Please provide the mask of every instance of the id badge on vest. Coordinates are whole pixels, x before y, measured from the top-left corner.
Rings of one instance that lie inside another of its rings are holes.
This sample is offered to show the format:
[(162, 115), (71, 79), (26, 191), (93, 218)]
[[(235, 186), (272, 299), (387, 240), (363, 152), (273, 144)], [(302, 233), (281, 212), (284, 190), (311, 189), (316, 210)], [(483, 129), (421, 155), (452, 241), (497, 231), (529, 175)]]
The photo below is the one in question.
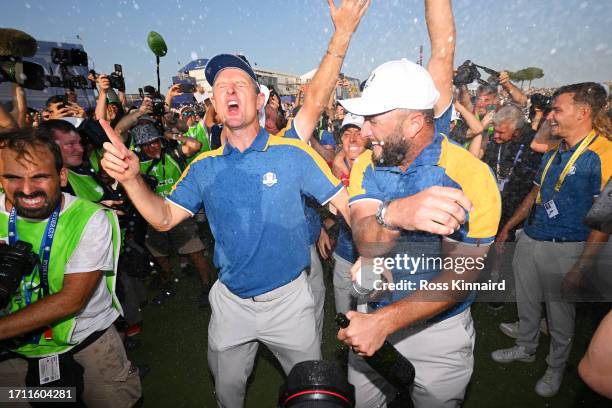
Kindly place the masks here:
[(508, 180), (506, 179), (502, 179), (497, 181), (498, 190), (501, 192), (499, 193), (503, 193), (505, 186)]
[(40, 386), (60, 379), (60, 373), (59, 360), (58, 355), (53, 355), (53, 356), (42, 358), (38, 361), (39, 365), (39, 376)]
[(544, 202), (544, 207), (547, 213), (548, 217), (552, 219), (558, 215), (559, 215), (559, 212), (553, 200), (550, 200), (545, 203)]

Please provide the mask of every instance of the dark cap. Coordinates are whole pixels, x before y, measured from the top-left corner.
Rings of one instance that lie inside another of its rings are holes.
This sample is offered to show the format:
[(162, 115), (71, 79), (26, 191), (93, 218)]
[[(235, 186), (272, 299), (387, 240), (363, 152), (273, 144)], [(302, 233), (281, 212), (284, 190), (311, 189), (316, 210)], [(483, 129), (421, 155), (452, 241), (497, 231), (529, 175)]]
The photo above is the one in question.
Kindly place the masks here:
[(247, 73), (258, 87), (257, 77), (252, 68), (246, 59), (240, 56), (229, 54), (219, 54), (212, 58), (207, 64), (205, 70), (205, 76), (209, 84), (212, 86), (218, 74), (223, 70), (229, 68), (234, 68), (239, 69)]
[(134, 144), (138, 146), (146, 144), (158, 139), (162, 139), (163, 137), (159, 130), (152, 124), (146, 123), (148, 124), (138, 125), (131, 129), (131, 133), (133, 138)]

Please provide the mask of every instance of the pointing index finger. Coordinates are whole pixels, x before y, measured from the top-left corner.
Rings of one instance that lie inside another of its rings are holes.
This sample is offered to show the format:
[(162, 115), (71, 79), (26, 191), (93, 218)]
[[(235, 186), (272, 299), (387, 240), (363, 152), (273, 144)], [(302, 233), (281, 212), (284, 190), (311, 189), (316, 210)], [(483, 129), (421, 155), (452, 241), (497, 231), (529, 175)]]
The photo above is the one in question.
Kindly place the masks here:
[(127, 149), (126, 148), (121, 138), (114, 130), (110, 125), (108, 121), (101, 119), (99, 121), (105, 132), (107, 136), (115, 148), (117, 148), (120, 152), (125, 153)]

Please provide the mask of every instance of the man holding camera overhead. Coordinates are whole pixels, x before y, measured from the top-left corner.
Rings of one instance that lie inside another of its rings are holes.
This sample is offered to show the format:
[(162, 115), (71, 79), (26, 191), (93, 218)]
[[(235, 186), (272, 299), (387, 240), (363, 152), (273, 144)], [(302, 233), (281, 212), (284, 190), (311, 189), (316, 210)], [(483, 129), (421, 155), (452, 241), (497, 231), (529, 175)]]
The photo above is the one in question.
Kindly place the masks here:
[[(6, 312), (0, 319), (0, 339), (3, 347), (12, 350), (0, 358), (0, 386), (76, 387), (76, 398), (91, 407), (131, 407), (141, 396), (141, 387), (137, 369), (128, 361), (120, 337), (112, 324), (122, 311), (114, 292), (120, 237), (116, 215), (98, 205), (62, 192), (59, 187), (67, 182), (67, 172), (58, 146), (44, 130), (28, 130), (5, 134), (0, 141), (0, 180), (6, 193), (0, 196), (0, 232), (2, 265), (10, 265), (1, 274), (0, 307)], [(23, 241), (31, 246), (19, 253)]]

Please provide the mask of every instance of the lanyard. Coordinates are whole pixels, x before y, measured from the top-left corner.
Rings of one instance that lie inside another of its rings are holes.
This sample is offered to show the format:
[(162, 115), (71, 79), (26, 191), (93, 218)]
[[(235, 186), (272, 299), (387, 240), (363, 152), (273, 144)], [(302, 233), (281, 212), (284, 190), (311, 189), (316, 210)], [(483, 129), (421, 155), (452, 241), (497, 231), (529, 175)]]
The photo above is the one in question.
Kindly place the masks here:
[[(519, 161), (524, 148), (524, 144), (521, 144), (518, 151), (515, 156), (513, 160), (512, 165), (508, 174), (504, 179), (508, 181), (513, 172), (514, 168)], [(500, 178), (501, 171), (500, 164), (501, 156), (501, 152), (503, 145), (504, 144), (500, 144), (499, 146), (497, 158), (496, 169), (496, 176), (499, 182)]]
[[(41, 259), (39, 270), (41, 283), (43, 291), (43, 295), (48, 295), (49, 291), (48, 282), (48, 278), (50, 255), (53, 241), (55, 234), (61, 206), (61, 200), (51, 215), (46, 225), (45, 231), (40, 245), (39, 256)], [(18, 240), (16, 220), (16, 210), (13, 205), (9, 217), (9, 244), (14, 245)], [(29, 287), (24, 283), (24, 287), (26, 306), (31, 303), (33, 289), (33, 280), (35, 273), (33, 273), (30, 282)]]
[[(580, 144), (574, 152), (567, 163), (555, 184), (554, 191), (559, 192), (562, 185), (566, 177), (575, 163), (579, 157), (596, 137), (595, 129), (580, 143)], [(555, 151), (547, 163), (542, 174), (540, 182), (540, 189), (536, 201), (537, 204), (541, 204), (541, 190), (549, 168), (560, 149), (561, 144)]]

